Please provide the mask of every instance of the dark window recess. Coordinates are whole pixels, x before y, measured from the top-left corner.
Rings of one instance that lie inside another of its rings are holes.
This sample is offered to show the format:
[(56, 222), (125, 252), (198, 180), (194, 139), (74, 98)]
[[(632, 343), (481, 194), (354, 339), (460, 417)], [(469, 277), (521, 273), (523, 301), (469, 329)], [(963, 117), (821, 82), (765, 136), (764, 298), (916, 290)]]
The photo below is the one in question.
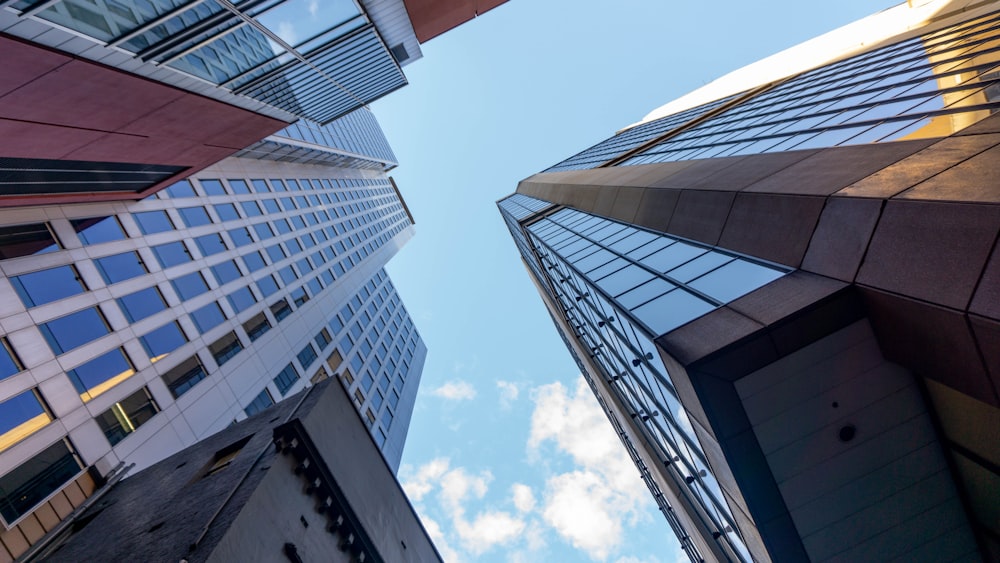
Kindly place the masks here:
[(0, 259), (8, 259), (51, 252), (61, 249), (60, 245), (46, 223), (36, 223), (4, 227), (0, 227)]
[(115, 445), (150, 419), (161, 410), (145, 386), (121, 401), (116, 403), (109, 409), (96, 417), (96, 421), (111, 445)]
[(94, 192), (142, 191), (183, 171), (186, 167), (145, 164), (98, 162), (81, 161), (15, 158), (0, 158), (0, 193), (7, 195), (22, 195)]
[(199, 382), (207, 377), (207, 373), (197, 356), (193, 356), (167, 372), (162, 378), (174, 397), (178, 398), (188, 391)]
[(273, 380), (280, 393), (284, 395), (291, 389), (298, 380), (299, 376), (297, 371), (292, 364), (288, 364)]
[(244, 410), (247, 416), (251, 416), (265, 409), (274, 404), (274, 402), (268, 390), (265, 387)]
[(296, 307), (300, 307), (309, 301), (309, 297), (304, 288), (300, 287), (291, 293), (291, 297)]
[(291, 307), (285, 299), (283, 299), (269, 306), (276, 320), (280, 322), (282, 320), (292, 313)]
[(244, 329), (251, 341), (254, 341), (271, 329), (271, 324), (263, 313), (259, 313), (243, 324)]
[(79, 238), (84, 245), (91, 245), (106, 242), (125, 239), (127, 237), (116, 216), (114, 216), (70, 220), (70, 224), (77, 233)]
[(245, 437), (234, 443), (216, 452), (213, 457), (198, 474), (200, 478), (207, 477), (229, 466), (252, 437), (252, 435)]
[(81, 471), (83, 466), (65, 438), (50, 446), (0, 478), (0, 512), (7, 523), (11, 523), (27, 513), (39, 503), (61, 488)]
[(227, 361), (237, 355), (244, 347), (235, 332), (230, 332), (210, 345), (209, 349), (219, 367), (224, 365)]

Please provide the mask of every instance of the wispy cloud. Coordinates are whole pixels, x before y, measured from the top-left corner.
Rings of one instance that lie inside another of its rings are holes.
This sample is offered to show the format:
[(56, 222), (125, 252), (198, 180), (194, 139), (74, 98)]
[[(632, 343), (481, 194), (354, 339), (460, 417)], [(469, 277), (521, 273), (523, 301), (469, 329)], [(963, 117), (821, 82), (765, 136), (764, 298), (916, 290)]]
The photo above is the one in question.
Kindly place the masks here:
[(572, 457), (579, 469), (548, 477), (540, 509), (543, 520), (570, 544), (586, 553), (593, 559), (604, 560), (622, 543), (624, 522), (633, 522), (640, 517), (642, 504), (647, 493), (630, 460), (621, 453), (621, 446), (591, 392), (581, 378), (574, 392), (570, 393), (562, 384), (556, 383), (536, 388), (533, 394), (535, 404), (528, 443), (529, 451), (536, 451), (549, 444)]
[(448, 382), (435, 389), (431, 390), (430, 394), (444, 399), (457, 401), (462, 400), (470, 400), (476, 398), (476, 390), (471, 384), (465, 381), (458, 380)]
[(504, 409), (509, 409), (514, 401), (516, 401), (519, 395), (520, 390), (517, 384), (513, 382), (501, 380), (496, 381), (496, 385), (500, 393), (500, 406)]
[(522, 513), (529, 512), (534, 508), (536, 502), (531, 488), (527, 485), (519, 483), (515, 483), (511, 488), (513, 502), (516, 508)]

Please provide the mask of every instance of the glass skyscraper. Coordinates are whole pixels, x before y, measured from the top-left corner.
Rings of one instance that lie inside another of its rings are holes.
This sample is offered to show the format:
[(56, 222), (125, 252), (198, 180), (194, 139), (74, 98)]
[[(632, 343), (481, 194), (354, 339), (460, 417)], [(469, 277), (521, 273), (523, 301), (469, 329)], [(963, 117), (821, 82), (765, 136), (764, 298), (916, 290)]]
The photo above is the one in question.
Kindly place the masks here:
[(306, 123), (269, 139), (278, 147), (282, 139), (304, 139), (317, 156), (307, 164), (246, 156), (229, 158), (140, 201), (33, 207), (0, 212), (0, 292), (4, 292), (0, 418), (4, 425), (0, 449), (0, 512), (12, 543), (4, 543), (11, 557), (38, 538), (34, 531), (52, 529), (51, 518), (79, 505), (103, 478), (124, 463), (143, 468), (322, 379), (338, 377), (391, 469), (398, 466), (427, 350), (383, 266), (413, 234), (413, 220), (385, 171), (396, 165), (390, 149), (370, 114), (341, 124), (321, 127)]
[(995, 507), (1000, 503), (1000, 474), (995, 439), (1000, 428), (1000, 367), (995, 353), (1000, 317), (996, 304), (1000, 196), (995, 189), (1000, 105), (1000, 16), (994, 3), (958, 15), (933, 2), (920, 9), (902, 5), (884, 17), (913, 18), (914, 27), (885, 38), (838, 36), (852, 49), (832, 55), (816, 53), (812, 66), (782, 69), (756, 84), (695, 94), (520, 183), (516, 193), (498, 202), (499, 209), (562, 337), (691, 561), (963, 560), (1000, 557)]

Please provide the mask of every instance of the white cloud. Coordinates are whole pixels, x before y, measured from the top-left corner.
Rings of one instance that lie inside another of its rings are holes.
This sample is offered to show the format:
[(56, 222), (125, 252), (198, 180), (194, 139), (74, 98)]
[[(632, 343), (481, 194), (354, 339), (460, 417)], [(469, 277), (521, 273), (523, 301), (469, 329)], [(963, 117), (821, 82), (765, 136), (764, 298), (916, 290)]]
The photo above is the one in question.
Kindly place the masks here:
[(422, 523), (432, 541), (445, 563), (460, 563), (460, 558), (458, 554), (449, 544), (440, 526), (436, 521), (421, 513), (420, 518)]
[(582, 377), (572, 394), (559, 382), (534, 389), (535, 409), (532, 416), (528, 448), (536, 455), (543, 446), (551, 443), (558, 450), (570, 455), (579, 468), (575, 471), (554, 475), (547, 480), (544, 498), (540, 510), (544, 521), (573, 546), (584, 551), (593, 559), (605, 560), (621, 543), (623, 538), (623, 522), (634, 522), (640, 515), (648, 494), (631, 461), (624, 453), (618, 439)]
[(297, 42), (297, 34), (294, 26), (291, 22), (283, 21), (278, 23), (276, 31), (277, 34), (282, 40), (291, 45), (295, 45)]
[(526, 525), (524, 521), (506, 512), (498, 511), (484, 511), (476, 516), (471, 523), (461, 518), (457, 518), (454, 523), (457, 532), (467, 550), (477, 555), (481, 554), (499, 545), (510, 544), (520, 536), (524, 530)]
[[(616, 559), (614, 563), (660, 563), (660, 560), (656, 556), (651, 556), (648, 558), (640, 558), (633, 556), (627, 556)], [(681, 552), (684, 557), (684, 562), (688, 562), (689, 560), (687, 556)], [(682, 563), (679, 560), (678, 563)]]
[(400, 475), (401, 483), (409, 498), (416, 502), (422, 500), (425, 495), (430, 492), (435, 484), (449, 468), (449, 460), (445, 458), (436, 458), (414, 471), (412, 466), (407, 465), (401, 468)]
[(535, 506), (536, 502), (531, 488), (525, 484), (517, 483), (511, 486), (513, 500), (514, 504), (518, 511), (523, 513), (530, 512)]
[(496, 385), (500, 392), (500, 400), (501, 408), (509, 409), (512, 403), (517, 400), (519, 393), (519, 388), (517, 384), (512, 382), (501, 380), (497, 380)]
[(430, 392), (432, 395), (449, 400), (470, 400), (476, 398), (476, 390), (471, 384), (465, 381), (450, 381), (435, 389)]
[(442, 506), (448, 509), (450, 514), (454, 517), (460, 517), (465, 513), (461, 503), (468, 497), (480, 499), (485, 495), (488, 489), (488, 484), (493, 478), (489, 471), (484, 471), (479, 476), (471, 475), (462, 467), (450, 470), (440, 478), (441, 492), (440, 499)]
[(318, 0), (310, 0), (307, 5), (307, 8), (310, 15), (315, 19), (318, 13), (319, 8), (319, 4)]

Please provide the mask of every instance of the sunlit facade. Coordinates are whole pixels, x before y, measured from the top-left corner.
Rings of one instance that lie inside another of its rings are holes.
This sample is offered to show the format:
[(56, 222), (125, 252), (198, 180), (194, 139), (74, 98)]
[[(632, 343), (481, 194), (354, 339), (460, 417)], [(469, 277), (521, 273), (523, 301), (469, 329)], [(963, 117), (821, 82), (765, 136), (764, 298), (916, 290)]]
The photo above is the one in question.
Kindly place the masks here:
[(921, 29), (871, 43), (875, 48), (632, 126), (520, 183), (517, 192), (497, 204), (550, 315), (686, 554), (697, 561), (990, 560), (1000, 556), (995, 508), (1000, 502), (996, 437), (1000, 427), (1000, 365), (995, 354), (1000, 315), (995, 305), (1000, 256), (993, 246), (1000, 228), (996, 184), (1000, 106), (1000, 14), (995, 3), (959, 14), (943, 9)]

